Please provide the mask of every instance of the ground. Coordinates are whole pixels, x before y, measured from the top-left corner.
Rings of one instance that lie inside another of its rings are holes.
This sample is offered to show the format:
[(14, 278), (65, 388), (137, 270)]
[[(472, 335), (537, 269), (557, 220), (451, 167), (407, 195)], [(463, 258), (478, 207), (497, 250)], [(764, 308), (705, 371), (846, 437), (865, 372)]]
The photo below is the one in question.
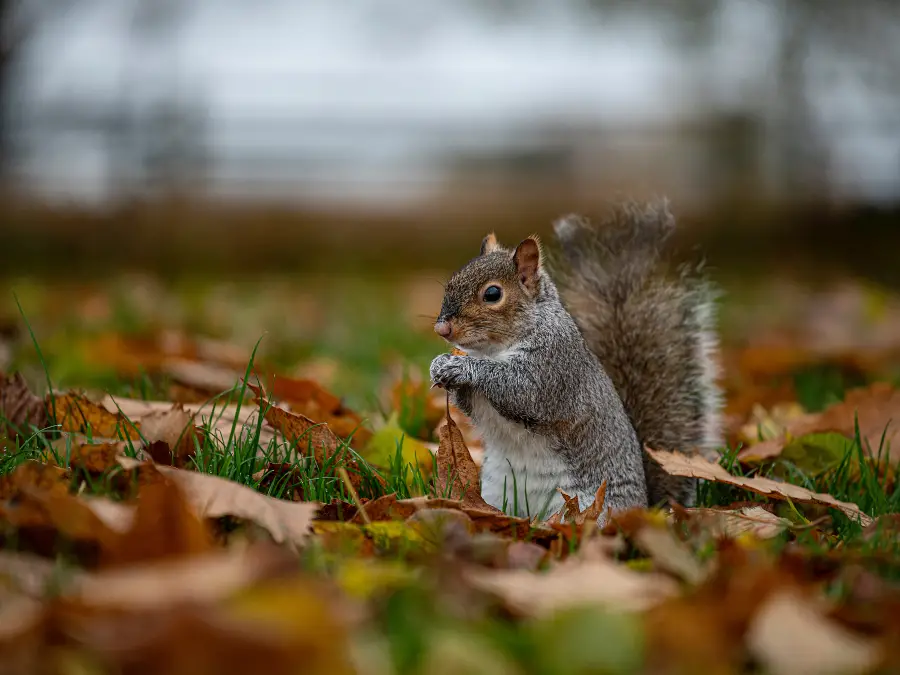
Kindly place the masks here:
[(0, 478), (3, 584), (0, 588), (0, 639), (10, 672), (245, 672), (265, 660), (267, 672), (702, 673), (890, 672), (899, 666), (900, 492), (892, 443), (900, 396), (895, 390), (897, 300), (882, 290), (846, 281), (813, 291), (780, 281), (729, 287), (721, 309), (728, 440), (717, 464), (664, 454), (656, 457), (670, 472), (706, 478), (698, 490), (698, 508), (629, 512), (598, 531), (592, 517), (602, 504), (602, 485), (594, 505), (569, 503), (565, 512), (544, 521), (511, 518), (489, 510), (476, 493), (479, 438), (457, 411), (447, 426), (445, 400), (425, 382), (428, 362), (445, 347), (429, 330), (441, 293), (441, 273), (404, 278), (272, 277), (229, 283), (199, 279), (169, 281), (138, 274), (78, 284), (9, 278), (0, 321), (0, 411), (4, 416)]

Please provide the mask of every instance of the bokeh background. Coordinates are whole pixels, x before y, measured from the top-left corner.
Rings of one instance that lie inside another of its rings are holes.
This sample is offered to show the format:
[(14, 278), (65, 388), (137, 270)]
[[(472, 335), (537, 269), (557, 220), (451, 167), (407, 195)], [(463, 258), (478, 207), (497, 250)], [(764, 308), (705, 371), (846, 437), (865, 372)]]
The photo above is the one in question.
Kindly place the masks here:
[(497, 0), (334, 2), (330, 0), (0, 0), (0, 185), (0, 279), (12, 292), (3, 293), (3, 368), (27, 364), (33, 350), (21, 314), (31, 320), (54, 381), (93, 382), (111, 346), (74, 348), (83, 333), (158, 336), (162, 329), (207, 336), (250, 349), (263, 334), (262, 352), (287, 368), (332, 380), (341, 393), (362, 397), (393, 360), (423, 365), (442, 346), (427, 330), (440, 299), (440, 279), (473, 254), (486, 231), (496, 230), (503, 240), (548, 231), (553, 218), (570, 211), (596, 212), (610, 198), (666, 194), (681, 222), (680, 251), (701, 251), (724, 289), (723, 332), (731, 344), (765, 344), (766, 363), (800, 356), (771, 357), (774, 349), (846, 355), (876, 350), (881, 363), (900, 343), (900, 306), (894, 296), (900, 277), (900, 9), (891, 0), (683, 0), (679, 2)]

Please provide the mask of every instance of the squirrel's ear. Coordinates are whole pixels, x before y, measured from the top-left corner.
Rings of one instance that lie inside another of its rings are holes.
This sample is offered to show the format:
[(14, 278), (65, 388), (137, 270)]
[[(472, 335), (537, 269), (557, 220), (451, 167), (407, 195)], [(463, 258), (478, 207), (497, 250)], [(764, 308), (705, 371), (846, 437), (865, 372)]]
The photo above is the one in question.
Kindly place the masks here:
[(542, 259), (540, 240), (534, 235), (520, 242), (513, 255), (513, 259), (515, 263), (520, 282), (524, 285), (526, 289), (532, 292), (537, 288), (537, 284), (540, 274)]
[(492, 231), (482, 240), (481, 246), (480, 255), (484, 255), (495, 252), (501, 248), (495, 235)]

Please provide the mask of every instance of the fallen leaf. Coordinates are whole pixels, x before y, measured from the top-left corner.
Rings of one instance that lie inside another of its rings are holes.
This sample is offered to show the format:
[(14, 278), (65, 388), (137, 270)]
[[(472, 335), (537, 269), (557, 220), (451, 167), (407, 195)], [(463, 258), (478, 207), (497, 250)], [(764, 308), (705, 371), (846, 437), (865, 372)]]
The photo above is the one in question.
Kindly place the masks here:
[[(270, 404), (261, 388), (247, 382), (248, 387), (254, 392), (257, 402), (263, 407), (265, 420), (281, 433), (292, 444), (298, 444), (298, 450), (305, 446), (311, 446), (315, 460), (320, 467), (325, 467), (330, 463), (335, 463), (334, 470), (339, 466), (346, 468), (354, 489), (359, 490), (364, 478), (357, 462), (346, 448), (340, 448), (341, 441), (329, 428), (327, 424), (319, 424), (301, 414), (289, 412)], [(383, 486), (387, 484), (382, 477), (373, 473), (373, 478)], [(339, 463), (333, 459), (340, 450), (343, 450)]]
[(136, 440), (140, 438), (139, 430), (140, 426), (138, 422), (133, 423), (120, 413), (111, 413), (105, 408), (76, 393), (70, 393), (62, 395), (48, 395), (47, 403), (48, 409), (55, 410), (56, 422), (63, 431), (83, 433), (95, 437), (114, 439), (121, 436), (127, 439)]
[(705, 532), (714, 537), (735, 538), (742, 535), (750, 534), (760, 539), (769, 539), (775, 537), (781, 532), (791, 527), (792, 523), (788, 520), (777, 516), (761, 507), (757, 506), (732, 510), (726, 509), (704, 508), (696, 508), (684, 509), (684, 513), (688, 514), (693, 524), (697, 524)]
[(804, 418), (807, 414), (800, 404), (796, 402), (782, 402), (773, 406), (768, 411), (757, 403), (754, 407), (749, 421), (741, 427), (739, 441), (746, 443), (754, 443), (775, 438), (783, 434), (789, 424)]
[(29, 433), (29, 427), (42, 429), (48, 426), (49, 420), (44, 400), (31, 392), (24, 378), (21, 373), (17, 372), (9, 376), (0, 374), (0, 435), (13, 439), (18, 432)]
[(213, 542), (208, 526), (189, 505), (189, 499), (175, 481), (161, 480), (154, 483), (141, 485), (131, 527), (116, 539), (100, 561), (106, 566), (116, 566), (204, 554), (212, 550)]
[(25, 461), (12, 471), (0, 476), (0, 500), (10, 500), (17, 497), (30, 488), (58, 494), (68, 494), (69, 472), (61, 467), (44, 464), (34, 461)]
[(633, 541), (639, 549), (653, 560), (656, 568), (666, 571), (693, 585), (701, 583), (709, 574), (710, 566), (701, 562), (690, 548), (683, 542), (676, 538), (669, 528), (648, 525), (639, 529), (633, 536)]
[(452, 417), (448, 415), (445, 423), (440, 430), (440, 443), (435, 465), (437, 476), (436, 491), (439, 496), (451, 499), (460, 499), (466, 506), (489, 512), (501, 512), (485, 502), (481, 495), (479, 473), (470, 454), (459, 429)]
[(695, 478), (729, 484), (777, 499), (790, 500), (798, 503), (815, 504), (837, 509), (853, 520), (858, 519), (864, 527), (872, 522), (871, 517), (862, 512), (856, 504), (840, 501), (828, 494), (816, 493), (799, 486), (766, 478), (756, 477), (751, 478), (731, 475), (720, 465), (699, 456), (688, 456), (678, 452), (656, 451), (646, 447), (646, 451), (668, 474)]
[[(71, 446), (67, 462), (70, 466), (80, 468), (92, 474), (100, 474), (116, 466), (118, 456), (124, 453), (126, 447), (125, 442), (111, 442), (109, 443), (85, 443)], [(65, 460), (64, 456), (60, 458)]]
[(197, 555), (159, 560), (148, 559), (145, 563), (125, 565), (79, 576), (64, 596), (66, 602), (96, 609), (102, 608), (124, 610), (150, 610), (187, 602), (198, 603), (221, 599), (253, 582), (267, 577), (275, 572), (289, 570), (296, 565), (295, 559), (277, 547), (259, 541), (247, 547), (208, 551)]
[(564, 504), (561, 510), (547, 519), (547, 524), (558, 524), (564, 522), (571, 522), (580, 527), (589, 522), (596, 523), (602, 514), (607, 484), (605, 479), (598, 489), (592, 502), (584, 511), (580, 510), (579, 500), (577, 496), (571, 497), (558, 488), (558, 492), (563, 496)]
[[(320, 506), (317, 502), (292, 502), (269, 497), (241, 484), (211, 475), (159, 465), (149, 465), (179, 486), (200, 518), (218, 518), (224, 516), (232, 516), (253, 522), (267, 530), (276, 543), (286, 542), (298, 546), (304, 544), (310, 532), (310, 526)], [(120, 457), (119, 462), (126, 468), (137, 468), (141, 462), (128, 458)]]
[(892, 442), (900, 435), (900, 392), (887, 383), (879, 382), (867, 387), (847, 391), (844, 401), (830, 406), (818, 414), (804, 416), (785, 425), (786, 433), (777, 438), (752, 445), (742, 450), (737, 457), (742, 461), (757, 461), (778, 456), (792, 438), (820, 432), (835, 432), (854, 438), (857, 415), (861, 439), (877, 453), (883, 435), (886, 453), (890, 448), (892, 458), (900, 451), (900, 444)]
[(25, 462), (3, 480), (12, 486), (3, 488), (7, 498), (0, 505), (0, 520), (15, 530), (18, 541), (28, 548), (44, 555), (52, 555), (57, 551), (60, 535), (75, 545), (77, 554), (91, 561), (115, 547), (118, 536), (130, 519), (130, 508), (99, 497), (81, 498), (68, 493), (65, 483), (58, 479), (60, 468), (30, 462)]
[(402, 461), (410, 466), (412, 470), (406, 475), (407, 485), (413, 485), (416, 479), (415, 472), (416, 466), (424, 478), (429, 478), (433, 471), (434, 457), (429, 449), (425, 444), (409, 435), (398, 425), (398, 413), (394, 412), (386, 422), (371, 435), (367, 444), (360, 452), (362, 456), (376, 466), (389, 467), (396, 456), (399, 444)]
[(874, 640), (853, 633), (825, 617), (822, 610), (814, 600), (793, 589), (785, 589), (771, 595), (755, 615), (748, 629), (747, 642), (750, 651), (771, 675), (844, 675), (852, 673), (868, 673), (879, 660), (879, 651)]
[(275, 374), (269, 393), (272, 398), (288, 404), (292, 412), (299, 413), (311, 419), (322, 420), (338, 437), (345, 438), (352, 437), (351, 445), (356, 448), (363, 448), (371, 437), (371, 432), (363, 426), (363, 420), (359, 415), (344, 406), (340, 398), (325, 389), (314, 380), (293, 378)]
[(477, 569), (469, 570), (465, 575), (475, 586), (500, 598), (510, 611), (522, 616), (545, 616), (567, 608), (595, 604), (622, 611), (642, 611), (675, 594), (677, 587), (675, 581), (664, 575), (634, 572), (623, 565), (604, 559), (581, 561), (576, 558), (570, 558), (546, 572), (538, 574), (519, 570), (506, 570), (500, 571)]
[(188, 413), (180, 403), (175, 403), (170, 410), (152, 412), (140, 419), (141, 430), (148, 445), (146, 449), (155, 462), (169, 464), (181, 468), (187, 465), (195, 454), (197, 447), (202, 447), (204, 432), (194, 425), (194, 415)]

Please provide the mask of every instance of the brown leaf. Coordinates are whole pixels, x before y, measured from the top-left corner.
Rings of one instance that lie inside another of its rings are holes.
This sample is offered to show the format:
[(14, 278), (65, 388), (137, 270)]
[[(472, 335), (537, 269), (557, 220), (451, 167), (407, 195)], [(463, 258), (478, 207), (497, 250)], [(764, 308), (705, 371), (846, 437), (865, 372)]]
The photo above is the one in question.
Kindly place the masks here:
[(604, 480), (598, 489), (593, 502), (581, 512), (578, 495), (572, 497), (565, 493), (561, 489), (557, 489), (564, 499), (564, 503), (560, 511), (554, 514), (546, 521), (548, 525), (559, 524), (563, 522), (573, 523), (582, 527), (585, 523), (596, 522), (600, 518), (605, 501), (606, 481)]
[(840, 501), (829, 495), (821, 493), (814, 493), (802, 487), (787, 483), (778, 482), (769, 478), (733, 476), (718, 464), (699, 456), (688, 456), (678, 452), (656, 451), (646, 447), (646, 452), (668, 473), (672, 475), (691, 477), (729, 484), (777, 499), (789, 500), (800, 503), (821, 505), (839, 510), (852, 519), (859, 519), (863, 526), (872, 523), (872, 518), (862, 512), (856, 504)]
[(114, 566), (140, 562), (163, 560), (183, 556), (199, 555), (210, 551), (213, 546), (212, 536), (206, 523), (202, 521), (191, 507), (183, 490), (172, 480), (159, 480), (158, 482), (141, 486), (132, 526), (117, 539), (101, 561), (106, 565)]
[(447, 415), (446, 424), (440, 428), (440, 442), (436, 460), (437, 483), (436, 488), (439, 496), (452, 499), (460, 499), (465, 506), (489, 512), (501, 513), (499, 510), (485, 502), (481, 495), (479, 473), (471, 456), (460, 431), (452, 417)]
[[(432, 509), (457, 510), (466, 515), (472, 523), (473, 531), (479, 533), (488, 532), (518, 540), (529, 540), (548, 548), (558, 537), (557, 533), (547, 528), (537, 527), (528, 519), (509, 516), (496, 509), (487, 510), (471, 507), (461, 500), (422, 497), (398, 500), (394, 493), (365, 503), (364, 508), (371, 521), (406, 520), (419, 511)], [(360, 514), (354, 514), (350, 522), (359, 523), (365, 522)]]
[(105, 408), (76, 393), (71, 393), (58, 396), (51, 402), (52, 394), (48, 396), (47, 403), (48, 409), (53, 410), (55, 405), (56, 422), (63, 431), (90, 434), (94, 437), (113, 439), (121, 436), (128, 439), (136, 440), (140, 438), (138, 430), (140, 427), (139, 423), (132, 423), (120, 413), (111, 413)]
[(69, 464), (73, 467), (79, 467), (92, 474), (99, 474), (117, 466), (117, 459), (125, 450), (125, 442), (115, 442), (113, 443), (81, 444), (72, 446), (69, 458)]
[[(321, 467), (325, 466), (340, 449), (340, 440), (330, 429), (327, 424), (318, 424), (301, 414), (289, 412), (270, 404), (261, 388), (249, 383), (247, 385), (254, 393), (257, 401), (265, 410), (264, 417), (269, 424), (283, 434), (290, 443), (298, 443), (298, 450), (303, 451), (311, 443), (315, 460)], [(363, 479), (361, 471), (357, 462), (350, 453), (345, 450), (339, 462), (335, 462), (335, 469), (341, 466), (346, 468), (354, 489), (359, 490)], [(383, 485), (387, 484), (379, 475), (373, 474), (375, 479)]]
[(83, 575), (65, 596), (66, 604), (76, 603), (87, 609), (152, 610), (188, 602), (208, 602), (226, 597), (250, 583), (279, 571), (286, 571), (297, 564), (295, 558), (280, 548), (264, 542), (258, 542), (247, 547), (226, 550), (214, 549), (198, 555), (160, 560), (145, 559), (148, 564), (132, 564)]
[(340, 442), (336, 435), (330, 430), (326, 424), (319, 424), (301, 414), (289, 412), (271, 404), (260, 387), (247, 383), (248, 388), (254, 392), (257, 401), (265, 410), (264, 415), (267, 422), (273, 427), (283, 434), (290, 443), (298, 443), (301, 450), (309, 443), (312, 447), (317, 462), (321, 465), (338, 450)]
[[(296, 546), (304, 544), (309, 533), (311, 523), (321, 505), (314, 502), (294, 502), (271, 498), (243, 485), (216, 476), (164, 466), (155, 466), (156, 470), (179, 486), (200, 518), (218, 518), (224, 516), (232, 516), (253, 522), (267, 530), (277, 543), (287, 542)], [(120, 458), (120, 463), (128, 469), (140, 466), (139, 462), (126, 458)]]
[(11, 438), (18, 432), (26, 433), (31, 426), (41, 429), (48, 425), (49, 419), (44, 400), (31, 392), (23, 376), (17, 372), (10, 376), (0, 375), (0, 435)]
[(620, 611), (642, 611), (675, 594), (677, 587), (672, 579), (663, 575), (635, 572), (620, 564), (601, 558), (585, 561), (571, 558), (542, 574), (518, 570), (470, 570), (466, 575), (475, 586), (501, 598), (510, 611), (523, 616), (546, 616), (571, 607), (596, 603)]
[(297, 562), (276, 547), (257, 546), (175, 562), (120, 570), (91, 576), (77, 595), (70, 593), (53, 604), (54, 627), (72, 654), (89, 654), (111, 672), (165, 673), (169, 675), (193, 675), (197, 673), (238, 674), (258, 671), (262, 658), (270, 675), (292, 675), (300, 671), (312, 675), (349, 675), (353, 673), (345, 631), (332, 599), (315, 580), (286, 575)]
[(287, 403), (292, 411), (323, 422), (340, 438), (352, 437), (354, 447), (363, 447), (373, 434), (362, 426), (362, 417), (344, 406), (340, 398), (325, 389), (315, 381), (308, 379), (299, 379), (275, 375), (270, 390), (270, 397)]
[(752, 507), (748, 506), (738, 509), (692, 508), (682, 510), (690, 519), (692, 525), (697, 525), (699, 529), (713, 537), (734, 538), (744, 534), (751, 534), (760, 539), (771, 539), (787, 528), (791, 528), (791, 521), (779, 517), (759, 506)]
[(818, 414), (805, 415), (785, 423), (786, 433), (774, 439), (755, 444), (743, 449), (737, 457), (743, 461), (765, 459), (778, 456), (788, 442), (787, 436), (796, 437), (819, 432), (836, 432), (852, 438), (855, 434), (855, 421), (858, 414), (860, 435), (865, 446), (866, 440), (876, 454), (883, 434), (885, 438), (885, 449), (891, 448), (891, 458), (898, 458), (900, 451), (900, 392), (887, 383), (879, 382), (867, 387), (848, 391), (844, 401), (830, 406)]
[(24, 462), (11, 474), (3, 477), (5, 502), (0, 503), (0, 519), (16, 530), (18, 539), (29, 548), (45, 555), (53, 555), (56, 551), (60, 535), (76, 545), (76, 554), (85, 555), (90, 562), (103, 552), (113, 548), (120, 533), (130, 524), (131, 512), (130, 507), (97, 497), (80, 498), (68, 493), (66, 484), (61, 477), (65, 474), (59, 467), (43, 465), (33, 462)]
[(26, 461), (19, 465), (14, 471), (0, 476), (0, 499), (9, 500), (21, 495), (23, 491), (29, 488), (33, 488), (58, 494), (68, 494), (69, 472), (63, 468), (56, 466), (42, 464), (35, 461)]
[(819, 675), (869, 672), (879, 659), (879, 649), (873, 640), (853, 633), (825, 617), (823, 604), (794, 589), (786, 589), (771, 595), (756, 614), (749, 628), (747, 641), (750, 651), (766, 670), (774, 675)]
[[(203, 430), (194, 425), (194, 416), (185, 411), (181, 403), (176, 403), (168, 411), (153, 412), (141, 418), (141, 430), (148, 444), (147, 451), (157, 463), (169, 464), (181, 468), (187, 465), (195, 454), (197, 447), (203, 444)], [(162, 453), (160, 443), (166, 448)]]

